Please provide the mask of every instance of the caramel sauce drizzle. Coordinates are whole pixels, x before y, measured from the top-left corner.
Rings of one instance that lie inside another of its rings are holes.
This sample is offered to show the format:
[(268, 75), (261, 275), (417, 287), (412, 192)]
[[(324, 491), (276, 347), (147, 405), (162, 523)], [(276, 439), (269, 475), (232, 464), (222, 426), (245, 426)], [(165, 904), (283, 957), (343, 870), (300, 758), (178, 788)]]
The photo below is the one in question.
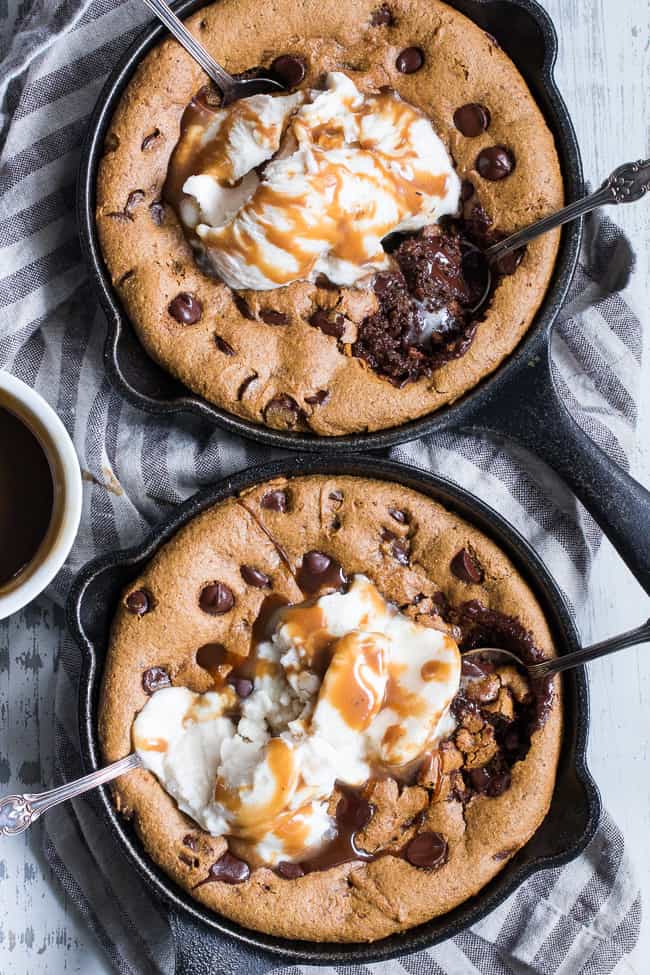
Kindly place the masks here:
[[(297, 177), (308, 182), (306, 191), (298, 194), (279, 189), (262, 180), (235, 220), (219, 228), (210, 228), (202, 239), (209, 249), (237, 256), (245, 266), (256, 266), (273, 285), (281, 286), (298, 279), (308, 278), (324, 249), (333, 257), (357, 266), (384, 260), (384, 250), (376, 243), (407, 216), (420, 213), (424, 197), (443, 197), (447, 187), (447, 175), (424, 170), (415, 150), (414, 126), (426, 116), (386, 91), (365, 98), (361, 106), (351, 110), (357, 122), (360, 142), (346, 145), (343, 126), (329, 120), (310, 129), (306, 118), (295, 116), (288, 121), (288, 133), (310, 154), (314, 171)], [(201, 139), (206, 127), (206, 110), (193, 100), (183, 117), (180, 139), (170, 162), (164, 197), (178, 210), (185, 181), (192, 174), (208, 173), (224, 185), (233, 174), (226, 150), (233, 127), (242, 119), (253, 123), (260, 139), (267, 139), (270, 146), (278, 135), (278, 124), (264, 127), (245, 101), (236, 102), (215, 137), (201, 147)], [(383, 152), (376, 138), (363, 134), (364, 119), (381, 114), (397, 134), (394, 150)], [(351, 213), (344, 203), (344, 194), (350, 178), (366, 183), (373, 192), (364, 206)], [(346, 167), (344, 160), (332, 161), (327, 152), (343, 148), (354, 150), (357, 157), (366, 158), (369, 172), (355, 173)], [(378, 221), (376, 196), (389, 196), (395, 204), (397, 219)], [(289, 256), (288, 267), (281, 268), (269, 257), (269, 245)], [(248, 228), (258, 227), (257, 238)]]

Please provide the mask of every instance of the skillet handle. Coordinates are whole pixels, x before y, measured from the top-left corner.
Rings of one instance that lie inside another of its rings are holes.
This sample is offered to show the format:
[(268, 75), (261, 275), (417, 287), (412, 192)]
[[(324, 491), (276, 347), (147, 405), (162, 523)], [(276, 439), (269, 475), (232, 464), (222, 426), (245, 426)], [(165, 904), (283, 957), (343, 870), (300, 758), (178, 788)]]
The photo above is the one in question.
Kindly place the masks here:
[(186, 914), (172, 908), (169, 913), (169, 920), (174, 942), (176, 959), (174, 971), (175, 975), (203, 975), (213, 972), (223, 975), (264, 975), (286, 964), (282, 957), (268, 953), (239, 941), (229, 935), (222, 935)]
[(551, 375), (550, 352), (545, 340), (541, 340), (535, 353), (526, 361), (514, 367), (476, 411), (471, 422), (471, 428), (495, 433), (516, 441), (542, 459), (565, 481), (599, 525), (646, 593), (650, 594), (650, 493), (617, 465), (583, 431), (573, 419), (560, 399)]

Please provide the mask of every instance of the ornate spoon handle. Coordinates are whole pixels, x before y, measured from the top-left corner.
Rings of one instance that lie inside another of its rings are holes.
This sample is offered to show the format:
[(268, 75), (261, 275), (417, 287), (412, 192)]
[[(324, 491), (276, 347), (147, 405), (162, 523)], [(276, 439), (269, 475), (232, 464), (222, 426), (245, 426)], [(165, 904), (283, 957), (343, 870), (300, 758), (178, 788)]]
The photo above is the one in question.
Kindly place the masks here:
[(490, 263), (512, 251), (517, 250), (538, 236), (580, 217), (601, 206), (635, 202), (643, 198), (650, 190), (650, 159), (625, 164), (617, 168), (596, 192), (517, 232), (485, 250), (484, 255)]
[(640, 626), (632, 630), (569, 654), (550, 660), (529, 666), (528, 672), (531, 677), (540, 678), (548, 676), (588, 662), (597, 658), (617, 652), (628, 647), (644, 643), (650, 641), (650, 619)]
[(16, 835), (23, 832), (45, 812), (57, 804), (76, 797), (98, 786), (108, 782), (133, 769), (141, 767), (141, 760), (137, 754), (133, 753), (128, 756), (106, 767), (74, 781), (38, 794), (10, 795), (0, 800), (0, 836)]

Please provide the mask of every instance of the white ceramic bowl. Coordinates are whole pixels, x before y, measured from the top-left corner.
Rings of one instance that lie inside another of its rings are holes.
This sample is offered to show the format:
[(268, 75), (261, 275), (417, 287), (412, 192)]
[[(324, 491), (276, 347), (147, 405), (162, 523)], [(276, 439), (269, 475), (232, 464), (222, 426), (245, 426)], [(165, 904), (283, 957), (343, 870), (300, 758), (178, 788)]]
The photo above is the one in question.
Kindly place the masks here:
[(54, 411), (42, 397), (26, 384), (5, 371), (0, 370), (0, 405), (5, 406), (17, 415), (36, 436), (44, 450), (51, 468), (54, 485), (54, 502), (50, 527), (44, 540), (31, 563), (7, 586), (0, 588), (0, 620), (18, 611), (30, 602), (46, 588), (62, 566), (70, 551), (77, 533), (82, 509), (82, 483), (80, 467), (73, 444), (64, 426)]

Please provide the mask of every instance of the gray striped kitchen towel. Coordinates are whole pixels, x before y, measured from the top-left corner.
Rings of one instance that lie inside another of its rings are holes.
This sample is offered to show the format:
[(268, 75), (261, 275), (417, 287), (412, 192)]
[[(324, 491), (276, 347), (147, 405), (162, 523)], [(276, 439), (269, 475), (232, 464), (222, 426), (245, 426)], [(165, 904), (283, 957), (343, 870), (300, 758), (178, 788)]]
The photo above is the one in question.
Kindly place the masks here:
[[(78, 153), (90, 113), (105, 76), (147, 17), (140, 0), (0, 0), (0, 365), (34, 386), (54, 405), (74, 439), (86, 478), (81, 532), (70, 559), (50, 589), (51, 598), (63, 603), (75, 571), (94, 554), (132, 544), (150, 531), (169, 510), (208, 482), (270, 456), (271, 451), (242, 442), (191, 418), (158, 419), (136, 412), (111, 388), (101, 368), (105, 324), (82, 263), (74, 221), (74, 186)], [(407, 958), (362, 968), (339, 968), (348, 975), (432, 975), (632, 972), (626, 959), (639, 937), (640, 897), (619, 830), (606, 815), (588, 849), (569, 866), (538, 873), (487, 918), (452, 941)], [(590, 221), (581, 264), (556, 330), (554, 349), (556, 376), (570, 409), (591, 436), (625, 467), (633, 445), (642, 344), (640, 324), (618, 292), (633, 267), (631, 248), (611, 222)], [(188, 973), (176, 960), (178, 919), (150, 896), (114, 844), (93, 796), (48, 814), (43, 832), (45, 853), (68, 898), (75, 903), (118, 972), (128, 975)], [(502, 512), (533, 544), (580, 613), (586, 594), (586, 579), (601, 536), (569, 491), (546, 468), (521, 451), (510, 456), (497, 441), (448, 434), (395, 449), (392, 456), (441, 473), (472, 490)], [(79, 651), (67, 641), (60, 660), (53, 733), (57, 781), (81, 774), (76, 718)], [(260, 971), (260, 959), (216, 939), (208, 972)]]

